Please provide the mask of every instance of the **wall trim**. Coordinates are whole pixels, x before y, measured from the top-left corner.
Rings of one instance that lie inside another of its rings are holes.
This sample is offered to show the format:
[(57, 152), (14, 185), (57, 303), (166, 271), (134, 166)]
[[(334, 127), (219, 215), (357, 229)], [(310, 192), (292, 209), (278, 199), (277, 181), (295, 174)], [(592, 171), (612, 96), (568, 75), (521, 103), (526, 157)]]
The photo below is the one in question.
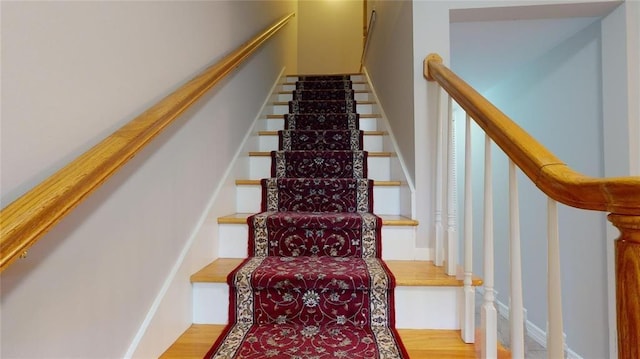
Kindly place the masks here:
[[(527, 316), (527, 309), (523, 307), (523, 317), (525, 324), (525, 335), (527, 336), (543, 347), (547, 349), (546, 340), (547, 342), (546, 331), (542, 329), (529, 320)], [(508, 321), (509, 319), (509, 306), (496, 299), (495, 303), (498, 314)], [(564, 346), (567, 359), (584, 359), (579, 354), (567, 346), (566, 341), (566, 333), (563, 333)], [(476, 297), (481, 301), (484, 293), (484, 287), (476, 287), (477, 295)], [(497, 290), (495, 294), (497, 298)]]
[(230, 177), (234, 170), (238, 159), (244, 152), (245, 145), (252, 134), (256, 123), (263, 115), (267, 107), (271, 102), (272, 97), (276, 87), (280, 85), (285, 69), (283, 66), (253, 122), (235, 154), (225, 171), (221, 179), (209, 200), (205, 209), (197, 222), (190, 235), (156, 297), (153, 302), (127, 350), (123, 358), (127, 359), (132, 358), (136, 351), (167, 293), (176, 278), (177, 274), (180, 270), (203, 226), (209, 217), (214, 205), (226, 183), (228, 177)]
[(376, 106), (379, 111), (386, 130), (393, 146), (395, 154), (400, 164), (406, 181), (410, 191), (411, 199), (411, 218), (417, 218), (417, 214), (415, 194), (415, 185), (408, 173), (406, 163), (401, 153), (396, 149), (399, 147), (394, 134), (391, 128), (386, 114), (382, 106), (370, 76), (366, 67), (363, 65), (363, 73), (366, 79), (369, 88), (376, 104)]

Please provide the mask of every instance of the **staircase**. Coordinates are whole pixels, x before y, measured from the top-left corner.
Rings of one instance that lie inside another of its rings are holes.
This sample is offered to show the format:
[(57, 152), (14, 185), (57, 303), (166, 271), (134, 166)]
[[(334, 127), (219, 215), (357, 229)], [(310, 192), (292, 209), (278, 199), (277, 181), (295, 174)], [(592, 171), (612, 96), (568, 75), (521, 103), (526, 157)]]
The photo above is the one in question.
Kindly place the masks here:
[[(360, 128), (363, 132), (364, 151), (368, 151), (367, 163), (368, 177), (373, 180), (373, 212), (382, 219), (382, 258), (395, 278), (395, 323), (410, 358), (476, 357), (475, 346), (461, 342), (459, 331), (459, 309), (462, 291), (462, 280), (446, 275), (441, 267), (434, 266), (426, 249), (416, 248), (416, 221), (411, 219), (411, 195), (385, 126), (373, 94), (363, 75), (351, 75)], [(202, 358), (217, 339), (229, 319), (229, 287), (226, 277), (249, 256), (247, 241), (250, 231), (246, 221), (252, 214), (266, 210), (261, 203), (262, 193), (261, 179), (272, 177), (272, 152), (279, 148), (278, 130), (284, 129), (284, 114), (288, 113), (297, 76), (287, 76), (277, 88), (267, 114), (255, 130), (254, 146), (248, 157), (250, 178), (236, 178), (236, 204), (238, 213), (218, 218), (219, 230), (219, 258), (192, 276), (193, 294), (193, 325), (163, 354), (162, 358)], [(476, 279), (474, 285), (481, 282)]]

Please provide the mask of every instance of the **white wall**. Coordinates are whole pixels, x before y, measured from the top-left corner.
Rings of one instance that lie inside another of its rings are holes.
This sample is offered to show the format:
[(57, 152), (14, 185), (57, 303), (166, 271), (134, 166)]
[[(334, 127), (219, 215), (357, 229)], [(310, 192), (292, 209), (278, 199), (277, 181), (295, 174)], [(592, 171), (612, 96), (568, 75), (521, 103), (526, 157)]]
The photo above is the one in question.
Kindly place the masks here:
[[(499, 105), (508, 114), (519, 114), (535, 136), (542, 138), (544, 143), (570, 165), (587, 174), (603, 175), (602, 107), (600, 77), (600, 46), (611, 39), (601, 38), (597, 24), (576, 34), (576, 38), (560, 39), (556, 31), (547, 41), (570, 42), (557, 49), (550, 45), (545, 57), (537, 58), (536, 68), (529, 71), (522, 70), (518, 64), (510, 61), (522, 54), (492, 52), (500, 41), (516, 34), (513, 27), (504, 29), (500, 36), (478, 44), (471, 41), (466, 46), (486, 49), (486, 54), (477, 54), (478, 62), (466, 62), (477, 73), (480, 86), (491, 76), (482, 76), (483, 65), (493, 60), (500, 64), (487, 70), (512, 72), (527, 81), (532, 87), (517, 87), (515, 81), (502, 83), (500, 89), (494, 89), (501, 97), (510, 91), (526, 90), (514, 101), (503, 100)], [(603, 215), (569, 209), (562, 206), (560, 217), (563, 259), (563, 283), (565, 327), (569, 346), (579, 354), (589, 357), (609, 357), (608, 345), (607, 298), (604, 222)], [(571, 15), (592, 16), (603, 15), (618, 4), (616, 2), (580, 4), (573, 1), (570, 8), (539, 8), (530, 6), (553, 3), (500, 1), (490, 2), (438, 2), (416, 1), (414, 5), (414, 72), (416, 125), (426, 118), (430, 126), (431, 141), (435, 140), (433, 104), (420, 100), (434, 89), (421, 78), (422, 62), (427, 53), (438, 52), (446, 63), (451, 63), (449, 23), (450, 16), (460, 21), (493, 21), (513, 18), (521, 20), (547, 13), (549, 18), (561, 18)], [(535, 237), (544, 214), (544, 200), (532, 194), (534, 189), (521, 186), (521, 202), (525, 207), (522, 217), (529, 221), (522, 226), (527, 238), (523, 238), (523, 254), (528, 265), (525, 269), (525, 304), (534, 323), (544, 330), (546, 321), (544, 310), (544, 291), (536, 290), (546, 285), (544, 265), (546, 244)], [(573, 144), (584, 151), (574, 151), (569, 143), (575, 136), (570, 135), (577, 130), (596, 145)], [(524, 39), (527, 46), (514, 51), (527, 53), (537, 45), (538, 36), (529, 36)], [(474, 8), (487, 8), (493, 6), (515, 6), (494, 11), (487, 9), (476, 13)], [(577, 93), (566, 92), (572, 81), (577, 78)], [(565, 116), (561, 118), (550, 115), (552, 109), (560, 110)], [(498, 283), (505, 283), (507, 272), (499, 272)], [(497, 250), (496, 258), (504, 258), (506, 247)], [(496, 207), (506, 206), (505, 198), (498, 197)], [(496, 228), (498, 238), (504, 237), (506, 229)], [(433, 185), (429, 182), (416, 181), (416, 187)], [(450, 13), (450, 9), (469, 9), (463, 13)], [(502, 176), (495, 179), (497, 188), (502, 185)], [(506, 303), (504, 289), (499, 288), (502, 301)], [(550, 101), (536, 107), (535, 102), (541, 100)], [(512, 10), (520, 6), (527, 6), (524, 11)], [(550, 69), (553, 62), (560, 67), (555, 70)], [(425, 164), (428, 169), (433, 168), (433, 162)], [(474, 34), (474, 40), (479, 40), (480, 34)], [(502, 55), (509, 55), (512, 59), (505, 59)], [(573, 106), (578, 106), (576, 113)]]
[[(190, 274), (214, 258), (216, 245), (214, 219), (202, 217), (271, 87), (284, 66), (296, 72), (296, 21), (264, 48), (131, 161), (30, 250), (28, 258), (17, 262), (2, 273), (2, 353), (2, 358), (114, 358), (132, 354), (139, 340), (156, 345), (142, 345), (135, 356), (155, 357), (191, 323)], [(295, 2), (234, 1), (182, 2), (2, 2), (2, 204), (7, 204), (207, 66), (279, 18), (297, 9)], [(155, 324), (144, 336), (147, 323)]]
[(299, 4), (299, 31), (298, 54), (299, 72), (306, 74), (354, 73), (359, 71), (362, 48), (363, 24), (363, 0), (336, 1), (332, 0), (301, 0)]

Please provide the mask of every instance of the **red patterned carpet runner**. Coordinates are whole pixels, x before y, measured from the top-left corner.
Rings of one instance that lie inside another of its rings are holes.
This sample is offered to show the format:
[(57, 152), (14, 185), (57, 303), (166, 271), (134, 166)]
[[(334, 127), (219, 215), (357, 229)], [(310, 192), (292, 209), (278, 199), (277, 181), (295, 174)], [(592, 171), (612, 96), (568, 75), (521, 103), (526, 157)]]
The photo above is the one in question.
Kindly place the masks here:
[(354, 358), (409, 358), (395, 329), (394, 296), (395, 279), (381, 258), (381, 219), (373, 214), (373, 181), (367, 179), (367, 153), (362, 150), (363, 136), (359, 130), (354, 93), (349, 76), (304, 76), (298, 81), (285, 120), (285, 130), (279, 131), (279, 150), (272, 152), (271, 178), (262, 180), (262, 212), (248, 218), (249, 234), (249, 257), (227, 277), (230, 289), (229, 325), (204, 358), (285, 358), (289, 359)]

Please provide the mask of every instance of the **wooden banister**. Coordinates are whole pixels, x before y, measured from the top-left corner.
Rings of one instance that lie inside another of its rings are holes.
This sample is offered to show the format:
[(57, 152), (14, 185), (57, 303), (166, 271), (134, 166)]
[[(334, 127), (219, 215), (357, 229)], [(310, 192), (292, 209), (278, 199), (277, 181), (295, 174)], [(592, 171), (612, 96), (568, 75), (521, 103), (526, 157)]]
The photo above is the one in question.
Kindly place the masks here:
[(484, 131), (533, 182), (541, 191), (554, 200), (576, 208), (609, 212), (608, 220), (620, 230), (620, 236), (616, 241), (616, 275), (618, 350), (618, 357), (622, 359), (640, 358), (640, 176), (635, 176), (612, 178), (596, 178), (583, 175), (570, 168), (443, 64), (441, 57), (436, 54), (431, 54), (424, 60), (424, 76), (430, 81), (436, 81), (475, 121)]
[(583, 175), (570, 168), (497, 108), (444, 65), (438, 55), (431, 55), (425, 59), (424, 70), (426, 79), (438, 82), (458, 103), (525, 174), (546, 194), (557, 201), (576, 208), (595, 210), (627, 215), (640, 215), (640, 176), (615, 178), (596, 178)]
[(270, 26), (185, 84), (61, 169), (0, 211), (0, 272), (19, 257), (42, 236), (139, 152), (187, 109), (255, 52), (260, 46), (286, 25), (295, 14), (291, 13)]

